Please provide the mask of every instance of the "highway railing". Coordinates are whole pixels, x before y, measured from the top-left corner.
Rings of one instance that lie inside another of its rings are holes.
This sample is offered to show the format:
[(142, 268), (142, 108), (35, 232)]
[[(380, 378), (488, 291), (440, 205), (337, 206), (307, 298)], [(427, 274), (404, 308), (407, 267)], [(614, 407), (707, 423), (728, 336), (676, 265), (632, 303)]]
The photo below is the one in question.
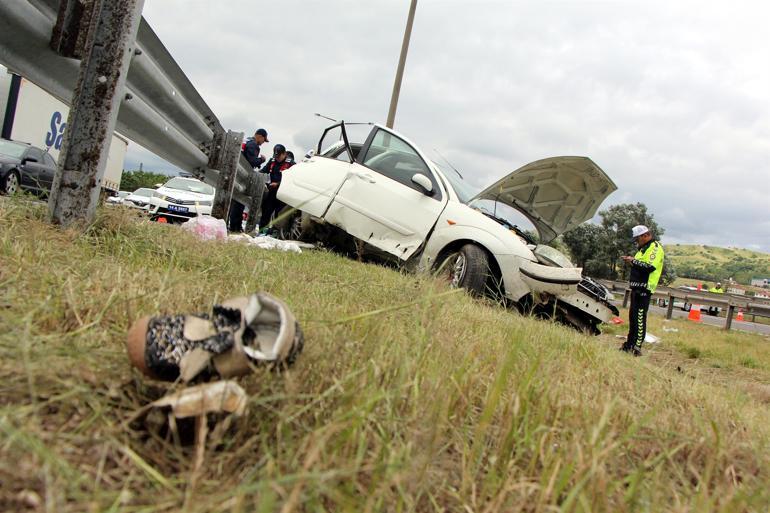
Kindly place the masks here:
[[(704, 291), (690, 291), (667, 287), (658, 287), (653, 295), (653, 299), (662, 300), (667, 308), (666, 315), (667, 320), (672, 318), (675, 301), (680, 301), (685, 304), (709, 306), (726, 310), (725, 324), (724, 329), (730, 330), (737, 309), (747, 315), (765, 317), (770, 317), (770, 301), (736, 294), (721, 294)], [(627, 282), (600, 280), (608, 289), (614, 292), (623, 294), (623, 307), (627, 307), (631, 293)]]
[[(125, 84), (125, 93), (120, 102), (115, 129), (160, 157), (215, 187), (217, 191), (213, 212), (220, 217), (225, 216), (231, 197), (248, 206), (253, 214), (259, 210), (265, 182), (239, 153), (243, 134), (227, 131), (143, 17), (140, 22)], [(92, 16), (99, 1), (60, 0), (9, 0), (0, 2), (0, 62), (16, 73), (36, 84), (70, 106), (79, 80), (80, 60), (83, 55)]]

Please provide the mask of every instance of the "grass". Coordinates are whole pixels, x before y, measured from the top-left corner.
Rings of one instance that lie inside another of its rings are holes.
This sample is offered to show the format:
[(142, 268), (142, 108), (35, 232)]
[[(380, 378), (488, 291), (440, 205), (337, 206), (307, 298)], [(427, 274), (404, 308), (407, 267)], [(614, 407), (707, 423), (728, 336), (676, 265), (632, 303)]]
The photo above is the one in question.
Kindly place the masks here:
[[(54, 229), (44, 222), (44, 209), (11, 199), (0, 204), (0, 490), (0, 510), (149, 512), (342, 511), (562, 511), (566, 512), (687, 511), (765, 511), (770, 500), (770, 395), (760, 395), (770, 372), (765, 339), (673, 322), (679, 333), (661, 333), (662, 321), (652, 319), (650, 329), (665, 340), (642, 358), (631, 358), (615, 350), (624, 327), (611, 327), (599, 338), (587, 337), (552, 323), (533, 320), (446, 290), (441, 282), (319, 252), (285, 254), (236, 245), (197, 242), (174, 227), (138, 222), (119, 209), (100, 212), (98, 222), (84, 234)], [(136, 409), (161, 395), (169, 386), (145, 380), (129, 368), (122, 344), (128, 325), (140, 315), (204, 310), (219, 299), (263, 289), (287, 300), (306, 331), (306, 349), (290, 372), (280, 375), (260, 371), (240, 381), (250, 396), (248, 413), (210, 441), (202, 475), (191, 480), (192, 447), (165, 433), (163, 416), (125, 425)], [(696, 361), (687, 358), (682, 347), (696, 347), (703, 353)], [(740, 364), (749, 357), (755, 367)]]

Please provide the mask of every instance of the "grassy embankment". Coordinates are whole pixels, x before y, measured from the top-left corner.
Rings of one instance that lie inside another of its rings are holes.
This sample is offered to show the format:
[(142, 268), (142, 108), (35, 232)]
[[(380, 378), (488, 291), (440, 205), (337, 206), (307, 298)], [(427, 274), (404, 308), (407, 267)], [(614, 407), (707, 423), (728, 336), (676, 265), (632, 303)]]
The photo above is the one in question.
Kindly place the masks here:
[[(435, 280), (347, 260), (325, 252), (285, 254), (241, 246), (197, 242), (173, 227), (138, 223), (118, 211), (101, 212), (99, 222), (84, 235), (53, 229), (42, 221), (44, 209), (9, 200), (0, 207), (0, 510), (78, 511), (582, 511), (766, 511), (770, 500), (770, 393), (770, 361), (763, 338), (671, 322), (680, 332), (661, 332), (663, 320), (653, 318), (651, 330), (665, 339), (639, 360), (618, 353), (615, 336), (623, 327), (610, 327), (607, 335), (593, 339), (550, 323), (525, 318), (447, 290)], [(306, 348), (294, 369), (281, 376), (262, 371), (240, 381), (250, 395), (249, 410), (222, 438), (212, 437), (203, 473), (192, 486), (189, 473), (192, 449), (162, 435), (149, 416), (145, 425), (124, 425), (135, 410), (158, 395), (166, 386), (144, 380), (129, 369), (122, 344), (128, 325), (145, 313), (198, 311), (225, 297), (264, 289), (287, 300), (306, 331)]]

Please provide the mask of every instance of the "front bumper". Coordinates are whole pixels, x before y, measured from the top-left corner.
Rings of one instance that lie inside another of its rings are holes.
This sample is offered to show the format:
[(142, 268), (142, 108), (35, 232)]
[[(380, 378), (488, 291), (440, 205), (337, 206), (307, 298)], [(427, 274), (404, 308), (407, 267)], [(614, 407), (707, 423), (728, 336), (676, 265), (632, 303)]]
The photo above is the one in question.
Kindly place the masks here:
[(203, 205), (183, 205), (170, 202), (157, 198), (152, 198), (149, 211), (153, 217), (164, 217), (182, 220), (187, 220), (202, 215), (211, 215), (211, 206)]

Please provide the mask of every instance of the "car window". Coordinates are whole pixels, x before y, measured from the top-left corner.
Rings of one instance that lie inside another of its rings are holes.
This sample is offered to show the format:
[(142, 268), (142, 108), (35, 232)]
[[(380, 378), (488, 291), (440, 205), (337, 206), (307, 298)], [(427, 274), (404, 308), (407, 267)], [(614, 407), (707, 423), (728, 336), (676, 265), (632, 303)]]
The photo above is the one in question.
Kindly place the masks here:
[(47, 167), (50, 167), (55, 168), (56, 166), (56, 162), (50, 154), (46, 153), (45, 155), (44, 153), (44, 162)]
[(8, 156), (15, 158), (21, 158), (25, 151), (28, 147), (27, 145), (14, 142), (8, 140), (0, 139), (0, 154)]
[(213, 187), (201, 181), (182, 178), (171, 178), (164, 186), (168, 188), (189, 192), (202, 193), (202, 194), (213, 195), (215, 191)]
[(37, 149), (38, 148), (29, 148), (25, 158), (32, 159), (34, 159), (39, 163), (43, 164), (44, 162), (43, 152), (42, 151)]
[(377, 129), (377, 133), (374, 136), (361, 163), (383, 175), (420, 192), (424, 191), (411, 180), (415, 174), (422, 174), (429, 178), (433, 185), (434, 199), (441, 199), (441, 194), (436, 181), (427, 164), (411, 146), (400, 138), (381, 129)]

